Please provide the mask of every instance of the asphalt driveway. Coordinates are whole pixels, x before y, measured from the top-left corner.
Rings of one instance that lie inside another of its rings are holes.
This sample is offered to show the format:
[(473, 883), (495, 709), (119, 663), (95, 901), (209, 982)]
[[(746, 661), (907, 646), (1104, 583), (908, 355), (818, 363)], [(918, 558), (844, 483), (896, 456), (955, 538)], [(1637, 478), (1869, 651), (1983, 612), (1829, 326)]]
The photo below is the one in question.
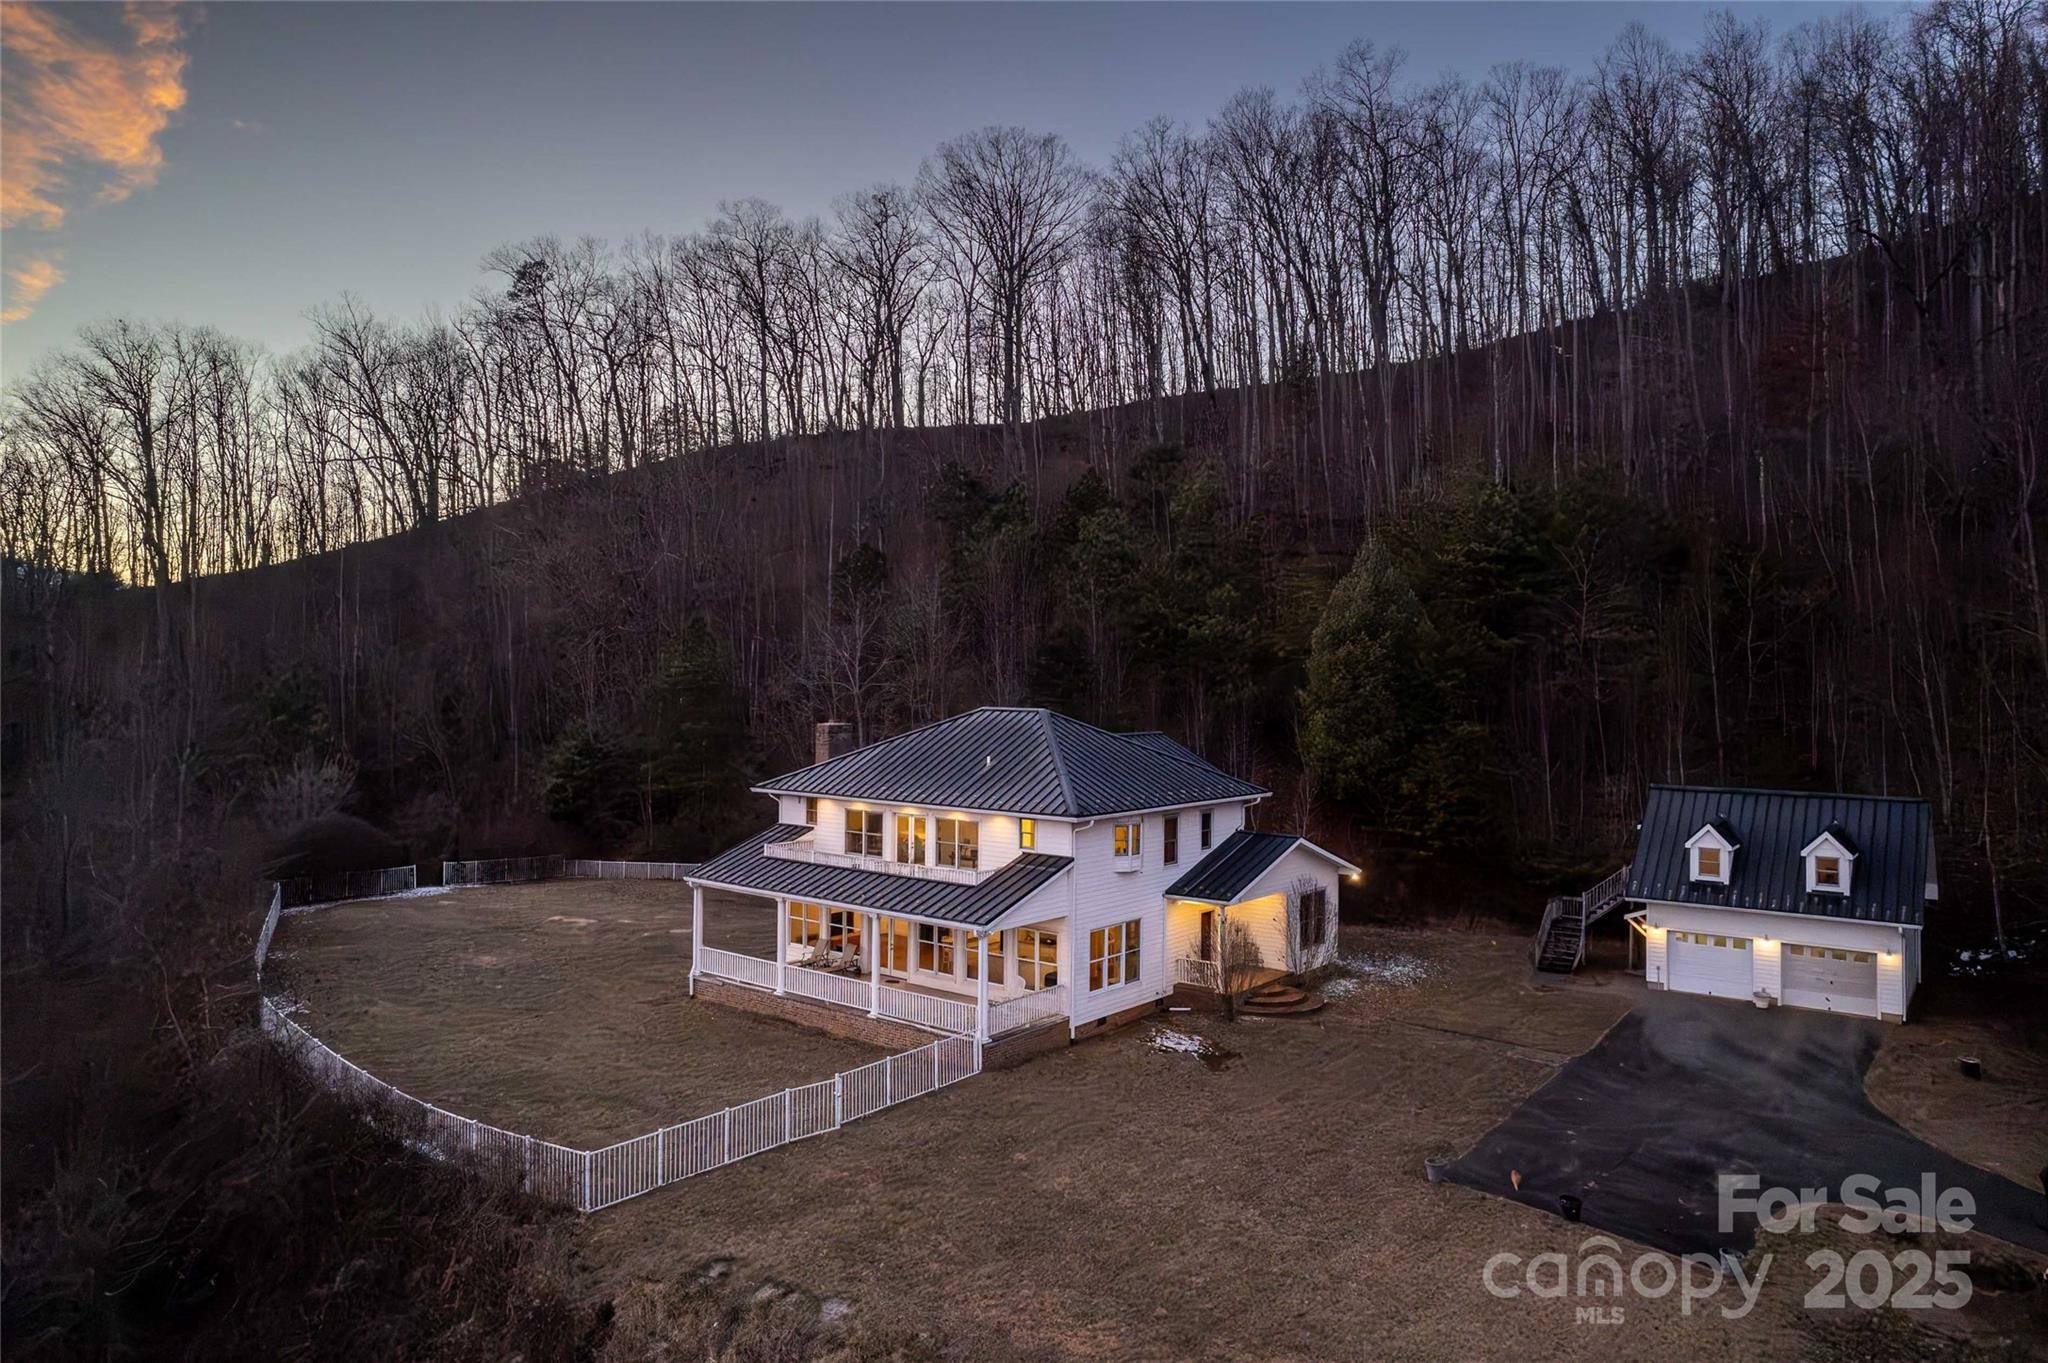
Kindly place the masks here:
[[(1579, 1196), (1585, 1224), (1673, 1253), (1747, 1249), (1756, 1236), (1754, 1216), (1739, 1217), (1731, 1234), (1718, 1230), (1717, 1180), (1720, 1173), (1755, 1173), (1764, 1187), (1826, 1187), (1836, 1197), (1844, 1177), (1871, 1174), (1885, 1187), (1918, 1187), (1930, 1172), (1942, 1188), (1966, 1188), (1976, 1202), (1975, 1229), (2048, 1253), (2043, 1194), (1956, 1159), (1914, 1136), (1877, 1110), (1864, 1094), (1863, 1077), (1877, 1051), (1883, 1023), (1794, 1009), (1759, 1009), (1659, 991), (1623, 1019), (1593, 1049), (1576, 1058), (1449, 1169), (1451, 1181), (1555, 1212), (1559, 1193)], [(1512, 1186), (1511, 1170), (1523, 1176), (1519, 1192)]]

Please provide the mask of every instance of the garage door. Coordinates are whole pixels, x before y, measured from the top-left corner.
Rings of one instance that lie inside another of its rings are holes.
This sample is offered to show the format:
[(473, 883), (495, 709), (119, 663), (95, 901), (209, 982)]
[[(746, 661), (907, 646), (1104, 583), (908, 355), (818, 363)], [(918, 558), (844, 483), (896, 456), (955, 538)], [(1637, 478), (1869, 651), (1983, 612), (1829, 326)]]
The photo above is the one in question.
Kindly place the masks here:
[(1877, 1016), (1875, 953), (1788, 943), (1783, 947), (1782, 978), (1785, 1004), (1792, 1006)]
[(1749, 1000), (1753, 992), (1750, 938), (1726, 935), (1673, 931), (1667, 937), (1668, 987), (1678, 991)]

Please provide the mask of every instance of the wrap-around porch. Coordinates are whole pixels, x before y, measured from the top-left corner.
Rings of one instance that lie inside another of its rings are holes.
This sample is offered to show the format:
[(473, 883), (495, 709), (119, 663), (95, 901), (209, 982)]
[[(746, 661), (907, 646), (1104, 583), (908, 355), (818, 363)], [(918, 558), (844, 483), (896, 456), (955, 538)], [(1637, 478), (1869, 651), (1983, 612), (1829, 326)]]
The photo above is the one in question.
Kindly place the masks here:
[(783, 995), (792, 995), (947, 1034), (972, 1035), (984, 1041), (1068, 1016), (1065, 918), (1049, 919), (1013, 926), (972, 927), (934, 919), (750, 893), (743, 896), (773, 920), (775, 946), (766, 957), (705, 946), (703, 888), (693, 887), (693, 977), (709, 976)]

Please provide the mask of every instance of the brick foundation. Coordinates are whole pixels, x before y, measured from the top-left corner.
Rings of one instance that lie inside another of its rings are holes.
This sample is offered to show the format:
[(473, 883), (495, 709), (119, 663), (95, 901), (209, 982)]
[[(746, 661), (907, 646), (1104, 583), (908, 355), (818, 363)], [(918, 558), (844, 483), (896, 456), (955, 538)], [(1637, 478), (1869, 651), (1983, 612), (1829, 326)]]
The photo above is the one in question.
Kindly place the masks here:
[(1038, 1056), (1066, 1048), (1070, 1043), (1068, 1023), (1063, 1017), (1041, 1026), (996, 1039), (983, 1047), (983, 1070), (1007, 1069), (1020, 1065)]
[(863, 1013), (793, 995), (780, 995), (708, 976), (698, 976), (695, 997), (754, 1014), (776, 1018), (896, 1052), (918, 1048), (938, 1038), (935, 1033), (887, 1019), (870, 1018)]

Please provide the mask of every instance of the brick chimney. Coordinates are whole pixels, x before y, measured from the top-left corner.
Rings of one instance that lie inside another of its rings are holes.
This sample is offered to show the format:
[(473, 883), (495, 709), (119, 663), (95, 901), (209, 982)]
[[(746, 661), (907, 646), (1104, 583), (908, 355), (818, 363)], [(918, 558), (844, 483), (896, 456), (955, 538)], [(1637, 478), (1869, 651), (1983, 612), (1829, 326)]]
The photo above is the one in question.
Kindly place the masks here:
[(841, 721), (826, 721), (815, 724), (814, 751), (814, 763), (822, 763), (851, 749), (853, 745), (853, 730), (851, 724)]

